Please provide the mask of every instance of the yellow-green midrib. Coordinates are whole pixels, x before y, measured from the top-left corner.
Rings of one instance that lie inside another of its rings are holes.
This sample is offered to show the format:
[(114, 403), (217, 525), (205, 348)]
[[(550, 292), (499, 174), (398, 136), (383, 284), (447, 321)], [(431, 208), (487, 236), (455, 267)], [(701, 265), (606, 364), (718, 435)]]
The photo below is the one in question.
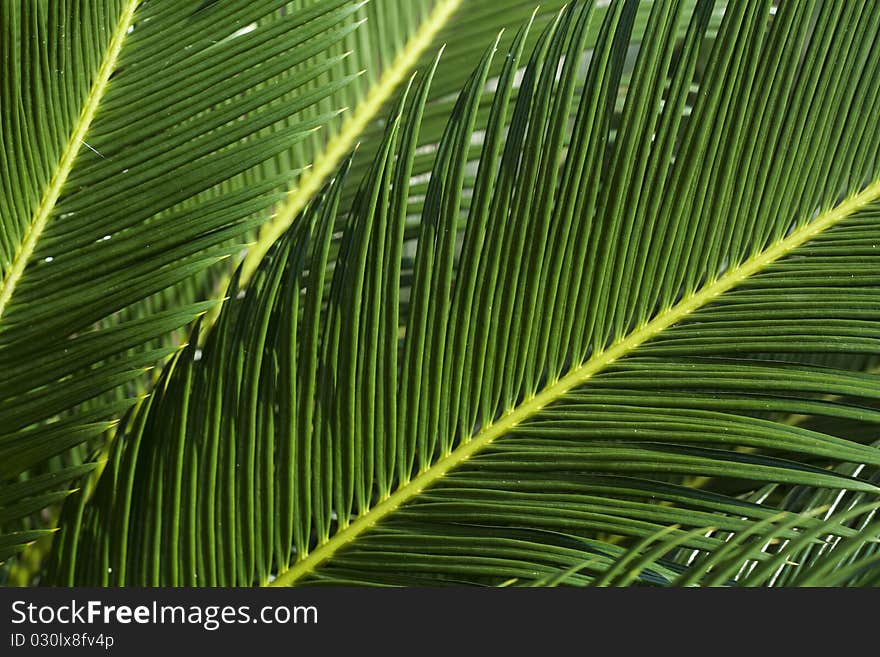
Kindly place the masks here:
[(257, 241), (250, 246), (243, 265), (240, 279), (242, 287), (247, 283), (272, 245), (290, 226), (295, 218), (322, 186), (335, 172), (345, 156), (349, 154), (371, 121), (376, 118), (421, 59), (422, 55), (435, 43), (438, 36), (465, 0), (442, 0), (434, 6), (429, 15), (397, 55), (391, 65), (382, 74), (377, 84), (369, 90), (366, 97), (361, 101), (344, 122), (339, 132), (330, 139), (318, 158), (297, 182), (297, 186), (289, 191), (276, 210), (271, 220), (262, 226)]
[(94, 81), (86, 98), (79, 116), (62, 151), (49, 183), (32, 215), (27, 229), (10, 268), (0, 286), (0, 319), (11, 300), (17, 285), (46, 228), (72, 169), (105, 94), (110, 77), (115, 70), (126, 35), (134, 20), (134, 14), (141, 0), (128, 0), (124, 5)]
[(820, 214), (813, 220), (680, 301), (579, 366), (572, 368), (565, 376), (550, 384), (482, 430), (366, 512), (296, 563), (288, 570), (279, 574), (271, 584), (275, 586), (290, 585), (305, 577), (358, 537), (454, 469), (556, 400), (664, 331), (685, 319), (723, 294), (762, 271), (800, 246), (816, 238), (854, 213), (880, 198), (880, 179), (877, 179), (859, 193), (850, 197), (837, 206)]

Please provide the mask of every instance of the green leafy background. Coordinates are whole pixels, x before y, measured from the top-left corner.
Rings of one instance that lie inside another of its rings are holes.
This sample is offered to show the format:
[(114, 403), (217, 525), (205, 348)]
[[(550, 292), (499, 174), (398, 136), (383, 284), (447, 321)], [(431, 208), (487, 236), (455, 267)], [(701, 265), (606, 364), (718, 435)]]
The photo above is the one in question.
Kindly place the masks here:
[(880, 11), (875, 2), (585, 2), (533, 4), (519, 1), (99, 2), (3, 3), (0, 277), (0, 550), (10, 582), (115, 585), (371, 584), (376, 585), (872, 585), (877, 583), (878, 349), (877, 245), (880, 216)]

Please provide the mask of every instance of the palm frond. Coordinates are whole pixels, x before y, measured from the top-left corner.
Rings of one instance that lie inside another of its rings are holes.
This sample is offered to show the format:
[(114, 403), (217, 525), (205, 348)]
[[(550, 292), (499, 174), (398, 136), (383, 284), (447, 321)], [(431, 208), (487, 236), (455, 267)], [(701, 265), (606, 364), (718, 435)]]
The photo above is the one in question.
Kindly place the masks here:
[[(640, 541), (603, 569), (595, 557), (537, 579), (510, 582), (514, 585), (540, 587), (565, 586), (626, 586), (637, 580), (659, 586), (708, 586), (721, 587), (790, 586), (877, 586), (880, 557), (880, 524), (875, 519), (879, 504), (874, 502), (834, 513), (827, 507), (820, 507), (787, 519), (785, 515), (767, 519), (736, 535), (729, 535), (721, 545), (709, 552), (687, 550), (685, 558), (675, 556), (682, 544), (692, 537), (712, 535), (714, 528), (699, 528), (671, 540), (667, 537), (679, 527), (675, 526), (662, 529)], [(812, 522), (819, 514), (824, 516), (821, 523)], [(798, 524), (806, 526), (809, 530), (796, 530)], [(854, 525), (856, 530), (846, 533)]]
[[(341, 162), (356, 145), (362, 155), (352, 163), (352, 180), (357, 181), (368, 173), (370, 163), (380, 148), (386, 126), (385, 119), (392, 108), (395, 97), (414, 70), (430, 68), (436, 52), (442, 47), (445, 53), (430, 89), (423, 115), (419, 146), (422, 151), (430, 150), (440, 137), (457, 93), (466, 81), (474, 62), (500, 31), (499, 47), (508, 47), (515, 31), (504, 32), (505, 28), (513, 28), (530, 19), (535, 28), (526, 35), (526, 47), (531, 48), (540, 32), (566, 3), (562, 0), (550, 0), (537, 6), (530, 0), (390, 0), (369, 0), (356, 15), (366, 23), (344, 43), (350, 52), (345, 64), (351, 73), (364, 72), (355, 83), (338, 91), (335, 96), (337, 105), (349, 107), (351, 111), (333, 120), (326, 130), (313, 136), (301, 161), (314, 163), (293, 186), (270, 220), (261, 227), (259, 238), (249, 248), (241, 280), (246, 282), (264, 255), (309, 201), (333, 175)], [(643, 4), (637, 8), (633, 26), (633, 40), (637, 42), (644, 32), (650, 6)], [(413, 177), (430, 173), (432, 158), (421, 156), (414, 163)], [(585, 43), (592, 46), (597, 38), (600, 19), (589, 26)], [(481, 100), (483, 111), (488, 111), (494, 90), (486, 89)], [(415, 184), (410, 209), (419, 210), (419, 185)], [(497, 76), (504, 62), (492, 60), (489, 77)], [(349, 204), (357, 186), (351, 184), (343, 196)], [(722, 12), (716, 11), (710, 19), (711, 28), (716, 28)], [(607, 6), (600, 3), (594, 10), (599, 18), (607, 11)]]
[[(253, 184), (222, 187), (223, 183), (280, 156), (332, 118), (334, 111), (315, 112), (308, 120), (287, 122), (351, 82), (342, 69), (342, 58), (321, 55), (355, 29), (348, 19), (358, 7), (342, 0), (321, 0), (295, 13), (281, 14), (282, 0), (236, 1), (203, 8), (198, 1), (163, 3), (122, 0), (110, 2), (3, 3), (0, 18), (4, 67), (0, 110), (3, 147), (0, 154), (0, 436), (0, 481), (7, 481), (111, 427), (125, 406), (100, 396), (135, 380), (176, 347), (142, 348), (155, 339), (191, 322), (213, 304), (193, 303), (119, 321), (118, 314), (241, 250), (246, 234), (256, 226), (255, 213), (267, 207), (293, 173), (283, 168)], [(193, 205), (187, 201), (220, 187), (212, 200)], [(309, 89), (318, 78), (333, 74), (333, 83)], [(259, 31), (241, 31), (250, 21), (262, 21)], [(296, 74), (284, 73), (299, 62)], [(101, 403), (82, 406), (99, 396)]]
[[(347, 29), (320, 54), (285, 63), (289, 68), (279, 73), (279, 79), (298, 76), (333, 56), (345, 59), (329, 71), (315, 76), (301, 87), (307, 94), (329, 89), (329, 94), (278, 123), (253, 133), (249, 138), (263, 138), (272, 132), (324, 118), (324, 125), (266, 161), (186, 200), (184, 207), (198, 207), (215, 201), (219, 195), (254, 185), (263, 186), (267, 178), (282, 180), (281, 195), (270, 207), (254, 206), (252, 225), (263, 226), (259, 237), (254, 229), (248, 237), (250, 256), (242, 277), (249, 278), (252, 263), (257, 263), (271, 243), (330, 175), (346, 153), (357, 141), (365, 162), (381, 141), (383, 117), (400, 85), (418, 63), (427, 61), (436, 44), (444, 43), (449, 54), (470, 55), (503, 26), (513, 24), (533, 11), (528, 1), (501, 6), (485, 0), (422, 1), (376, 0), (352, 4), (352, 11), (341, 19), (341, 25), (358, 26), (357, 30)], [(229, 260), (224, 260), (137, 303), (122, 309), (104, 321), (108, 324), (131, 321), (206, 300), (222, 300), (234, 267)], [(151, 390), (153, 375), (133, 379), (127, 385), (85, 402), (82, 406), (101, 405), (127, 397), (139, 396)], [(271, 27), (278, 17), (272, 13), (247, 24), (248, 17), (236, 21), (238, 37)], [(151, 341), (151, 348), (177, 347), (185, 338), (185, 327)], [(445, 84), (448, 89), (458, 89), (467, 75), (467, 67), (458, 65), (445, 72)], [(449, 94), (436, 85), (431, 89), (436, 114), (442, 119), (449, 111), (442, 99)], [(309, 7), (315, 0), (299, 0), (281, 5), (274, 13), (281, 15), (293, 14)], [(554, 1), (534, 11), (537, 23), (546, 23), (563, 3)], [(82, 446), (61, 458), (79, 462), (89, 450)], [(350, 76), (349, 83), (341, 86), (333, 75), (341, 69)], [(344, 113), (327, 119), (328, 113), (340, 107), (349, 108)], [(647, 13), (640, 11), (635, 29), (642, 27)], [(208, 322), (213, 321), (220, 304), (208, 311)], [(231, 249), (239, 248), (242, 238), (228, 242)], [(216, 11), (211, 6), (199, 8), (202, 13)]]
[[(844, 464), (880, 465), (877, 449), (843, 436), (779, 419), (796, 412), (877, 426), (878, 376), (846, 370), (836, 357), (877, 356), (880, 334), (876, 245), (880, 215), (879, 8), (875, 2), (849, 3), (731, 3), (714, 30), (715, 1), (702, 0), (690, 12), (683, 2), (653, 3), (631, 70), (627, 71), (639, 2), (615, 2), (599, 17), (588, 3), (570, 6), (543, 30), (522, 73), (528, 26), (517, 32), (496, 80), (488, 113), (480, 110), (495, 51), (489, 48), (459, 95), (434, 153), (414, 240), (407, 240), (408, 207), (433, 68), (400, 100), (353, 201), (343, 205), (345, 166), (268, 254), (245, 289), (236, 286), (200, 353), (193, 342), (164, 372), (159, 389), (126, 424), (92, 501), (83, 500), (66, 526), (50, 578), (58, 583), (247, 585), (257, 583), (492, 584), (557, 576), (591, 560), (590, 581), (665, 580), (682, 565), (655, 564), (670, 546), (719, 555), (735, 539), (782, 537), (802, 551), (801, 537), (835, 536), (859, 546), (867, 529), (805, 516), (764, 494), (766, 485), (849, 491), (876, 498), (878, 486)], [(747, 492), (736, 497), (681, 485), (697, 475), (738, 482)], [(466, 211), (463, 192), (475, 143), (480, 161)], [(584, 54), (594, 20), (602, 20), (586, 67)], [(629, 561), (621, 539), (640, 545), (639, 561)], [(779, 556), (753, 554), (768, 574)], [(347, 224), (340, 240), (333, 235), (341, 217)]]

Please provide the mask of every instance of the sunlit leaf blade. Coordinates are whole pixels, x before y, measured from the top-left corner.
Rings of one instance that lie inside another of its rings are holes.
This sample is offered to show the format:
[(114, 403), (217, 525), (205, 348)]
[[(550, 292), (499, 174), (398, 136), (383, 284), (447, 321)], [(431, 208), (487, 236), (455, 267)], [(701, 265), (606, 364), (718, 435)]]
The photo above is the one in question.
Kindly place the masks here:
[[(200, 354), (192, 344), (165, 371), (158, 391), (122, 429), (95, 496), (72, 511), (50, 579), (77, 584), (497, 584), (552, 579), (571, 571), (585, 583), (664, 583), (687, 578), (686, 564), (664, 561), (668, 547), (721, 559), (724, 584), (739, 573), (725, 548), (782, 539), (804, 550), (801, 539), (832, 535), (858, 548), (872, 529), (825, 521), (772, 493), (777, 489), (860, 495), (870, 504), (880, 490), (857, 466), (880, 467), (879, 452), (850, 432), (789, 421), (792, 413), (876, 426), (877, 375), (850, 372), (842, 364), (854, 356), (877, 356), (880, 334), (876, 248), (880, 211), (880, 13), (878, 3), (730, 3), (715, 30), (716, 2), (704, 0), (691, 9), (683, 2), (654, 3), (633, 58), (638, 2), (614, 2), (601, 15), (587, 2), (567, 7), (527, 49), (528, 25), (517, 32), (496, 79), (494, 46), (485, 51), (457, 98), (437, 144), (418, 217), (408, 214), (433, 68), (417, 78), (388, 120), (383, 139), (350, 203), (343, 202), (345, 167), (271, 249), (246, 288), (235, 286)], [(710, 477), (745, 489), (737, 496), (687, 486), (696, 477)], [(769, 577), (778, 557), (760, 550), (750, 557)], [(488, 114), (480, 106), (488, 87), (494, 89)], [(596, 20), (599, 39), (583, 57)], [(635, 558), (627, 557), (626, 541), (642, 546)]]

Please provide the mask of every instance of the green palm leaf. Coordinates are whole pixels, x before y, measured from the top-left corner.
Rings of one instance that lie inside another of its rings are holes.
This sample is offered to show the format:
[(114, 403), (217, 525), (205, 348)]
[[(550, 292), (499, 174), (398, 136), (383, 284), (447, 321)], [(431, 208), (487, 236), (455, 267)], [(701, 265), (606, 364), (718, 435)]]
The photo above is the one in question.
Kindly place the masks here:
[[(8, 481), (108, 429), (129, 405), (103, 395), (136, 380), (175, 346), (142, 348), (206, 312), (212, 303), (199, 303), (123, 317), (135, 305), (236, 253), (256, 223), (255, 214), (272, 203), (293, 173), (285, 154), (336, 114), (328, 110), (296, 120), (349, 82), (339, 58), (323, 54), (355, 28), (350, 16), (357, 8), (342, 0), (316, 1), (296, 13), (280, 14), (281, 1), (233, 2), (203, 8), (199, 2), (159, 3), (124, 0), (113, 2), (3, 2), (0, 26), (3, 32), (2, 143), (0, 158), (0, 429), (0, 481)], [(271, 161), (277, 170), (250, 184), (243, 184), (242, 175)], [(333, 74), (335, 82), (311, 89), (316, 79)], [(19, 518), (37, 502), (31, 498), (17, 507)], [(50, 469), (51, 481), (63, 486), (67, 478)], [(7, 512), (0, 524), (8, 528), (17, 514)], [(261, 30), (241, 31), (251, 21), (261, 21)], [(63, 470), (70, 477), (83, 475), (81, 468)]]
[[(681, 544), (691, 536), (711, 536), (715, 529), (699, 529), (672, 540), (668, 538), (673, 528), (663, 529), (641, 541), (604, 570), (597, 568), (594, 559), (533, 581), (520, 583), (535, 586), (581, 585), (624, 586), (639, 578), (669, 586), (734, 586), (745, 587), (768, 586), (877, 586), (880, 557), (880, 523), (876, 519), (878, 503), (856, 505), (850, 499), (844, 511), (832, 512), (846, 496), (834, 491), (835, 503), (789, 518), (783, 515), (767, 519), (736, 535), (728, 535), (722, 544), (711, 551), (689, 550), (682, 556), (676, 556)], [(823, 522), (806, 522), (819, 515), (825, 516)], [(809, 529), (795, 530), (798, 524), (805, 524)], [(601, 577), (590, 575), (599, 570)]]
[[(561, 0), (551, 0), (537, 6), (529, 0), (371, 0), (358, 9), (357, 17), (365, 22), (364, 26), (345, 40), (349, 52), (345, 64), (349, 73), (363, 72), (356, 82), (335, 93), (336, 105), (352, 108), (349, 112), (331, 121), (327, 130), (315, 135), (305, 143), (301, 160), (314, 163), (303, 175), (261, 230), (259, 238), (249, 247), (242, 280), (246, 282), (270, 247), (311, 199), (332, 176), (343, 159), (356, 145), (362, 156), (352, 163), (352, 180), (360, 180), (368, 171), (370, 162), (380, 147), (385, 129), (385, 118), (392, 108), (392, 102), (413, 71), (430, 67), (438, 49), (443, 48), (445, 54), (428, 94), (420, 134), (420, 147), (428, 150), (440, 137), (457, 93), (465, 82), (474, 62), (480, 58), (485, 47), (504, 28), (514, 27), (530, 18), (535, 26), (527, 37), (527, 48), (532, 45), (540, 31), (566, 3)], [(641, 39), (651, 7), (644, 3), (637, 8), (633, 28), (634, 40)], [(413, 176), (430, 172), (431, 157), (416, 157)], [(596, 19), (587, 31), (586, 43), (595, 44), (600, 21)], [(486, 112), (494, 94), (487, 88), (481, 101)], [(498, 60), (490, 64), (490, 74), (496, 76), (504, 62)], [(512, 33), (500, 36), (499, 45), (506, 48), (513, 37)], [(350, 201), (356, 186), (350, 185), (345, 194), (346, 203)], [(600, 2), (595, 11), (600, 18), (608, 9)], [(717, 10), (711, 19), (712, 28), (716, 27), (721, 13)], [(419, 201), (414, 198), (410, 209), (419, 209)], [(418, 196), (419, 185), (412, 190)]]
[[(691, 11), (681, 2), (653, 3), (633, 64), (628, 63), (638, 2), (615, 2), (599, 17), (587, 3), (571, 6), (543, 31), (521, 76), (528, 27), (518, 32), (498, 74), (487, 113), (480, 104), (493, 70), (494, 47), (485, 54), (458, 98), (431, 160), (429, 180), (413, 236), (408, 215), (433, 69), (401, 100), (351, 204), (343, 203), (345, 166), (270, 251), (245, 289), (236, 284), (201, 350), (191, 343), (165, 370), (156, 393), (125, 422), (94, 497), (73, 509), (54, 559), (51, 581), (72, 583), (249, 585), (254, 583), (501, 584), (593, 569), (582, 581), (670, 581), (683, 567), (671, 561), (645, 571), (617, 541), (634, 541), (643, 564), (656, 563), (671, 547), (721, 555), (730, 537), (780, 537), (801, 550), (815, 537), (831, 535), (858, 548), (873, 529), (817, 520), (763, 492), (764, 485), (877, 495), (877, 485), (844, 464), (880, 465), (877, 450), (835, 432), (784, 421), (792, 413), (877, 425), (878, 378), (844, 368), (851, 358), (878, 354), (876, 248), (880, 210), (879, 6), (859, 3), (733, 3), (714, 30), (715, 2), (704, 0)], [(681, 485), (707, 475), (745, 490), (734, 496)], [(754, 554), (762, 573), (775, 572), (777, 555)], [(583, 57), (594, 21), (600, 21), (596, 45)], [(333, 229), (344, 218), (347, 227), (339, 240)], [(480, 168), (468, 171), (477, 144)]]
[[(488, 35), (533, 11), (528, 1), (501, 8), (484, 0), (335, 2), (325, 8), (341, 10), (311, 23), (307, 32), (287, 35), (278, 32), (317, 16), (316, 0), (299, 0), (249, 7), (247, 2), (228, 5), (192, 2), (174, 13), (163, 7), (161, 18), (177, 32), (177, 56), (195, 57), (195, 64), (176, 77), (177, 87), (186, 86), (188, 105), (177, 102), (178, 115), (166, 108), (163, 122), (143, 129), (162, 136), (162, 128), (217, 101), (249, 90), (255, 103), (288, 100), (287, 115), (264, 128), (250, 122), (239, 147), (247, 141), (273, 142), (277, 152), (240, 173), (228, 170), (215, 174), (216, 185), (182, 199), (171, 222), (207, 210), (220, 211), (220, 202), (237, 224), (203, 239), (222, 254), (237, 255), (245, 242), (253, 242), (256, 227), (265, 223), (263, 237), (251, 246), (251, 262), (256, 262), (358, 139), (367, 153), (381, 140), (380, 114), (399, 85), (435, 45), (443, 41), (462, 56), (482, 47), (480, 35)], [(96, 416), (114, 423), (130, 398), (139, 396), (151, 388), (152, 376), (143, 374), (178, 348), (184, 323), (210, 306), (201, 300), (221, 300), (228, 278), (228, 258), (178, 270), (173, 278), (144, 290), (139, 300), (122, 305), (95, 324), (105, 330), (121, 324), (137, 325), (138, 337), (106, 346), (105, 353), (134, 366), (130, 372), (117, 374), (110, 386), (55, 400), (57, 413)], [(109, 39), (122, 5), (111, 2), (76, 6), (73, 14), (62, 8), (25, 7), (23, 16), (10, 6), (4, 19), (11, 36), (19, 33), (19, 24), (47, 35), (49, 41), (67, 33), (71, 51), (77, 56), (79, 30), (104, 29)], [(38, 121), (7, 122), (5, 131), (11, 143), (25, 133), (31, 140), (52, 133), (59, 142), (50, 146), (61, 150), (65, 127), (79, 117), (62, 115), (57, 126), (45, 126)], [(9, 79), (22, 85), (8, 87), (4, 102), (28, 115), (32, 111), (23, 100), (29, 76), (22, 73), (27, 52), (19, 54), (13, 46)], [(174, 91), (162, 99), (155, 84), (142, 93), (123, 95), (116, 104), (143, 103), (137, 110), (145, 117), (174, 98)], [(77, 466), (90, 457), (90, 449), (81, 445), (35, 465), (48, 472)], [(237, 67), (247, 70), (256, 61), (262, 69), (220, 89), (211, 85), (224, 71), (232, 77), (234, 68), (220, 58), (236, 58)], [(276, 55), (316, 31), (315, 26), (330, 26), (326, 40), (314, 39), (285, 59)], [(106, 433), (96, 424), (54, 447), (57, 452)], [(127, 251), (105, 242), (115, 235), (105, 232), (95, 248), (109, 260)], [(18, 255), (16, 240), (25, 238), (11, 234), (6, 241), (9, 256), (24, 267), (28, 257)], [(468, 71), (461, 66), (448, 70), (447, 88), (459, 87)], [(23, 199), (10, 172), (5, 202), (14, 205)], [(257, 106), (239, 97), (227, 110), (232, 116)], [(81, 162), (94, 146), (67, 149), (68, 160)], [(66, 75), (92, 75), (93, 70), (76, 71), (77, 61), (59, 62)], [(174, 245), (211, 228), (211, 224), (192, 224), (190, 234), (177, 236)], [(132, 24), (157, 22), (141, 9), (130, 16)], [(553, 2), (539, 13), (538, 21), (547, 21), (561, 2)], [(92, 62), (98, 62), (108, 43), (93, 43)], [(186, 41), (204, 25), (212, 26), (199, 43)], [(324, 129), (289, 138), (296, 130), (321, 123)], [(166, 187), (154, 186), (147, 192), (167, 202)], [(38, 68), (31, 77), (38, 78), (43, 63), (37, 47), (31, 51)], [(21, 226), (27, 226), (29, 206), (19, 209)], [(56, 374), (52, 360), (40, 375), (51, 378)], [(45, 165), (48, 170), (60, 157), (52, 150)], [(120, 36), (120, 56), (127, 55), (126, 37)], [(35, 185), (32, 195), (36, 200), (41, 179), (23, 181)], [(12, 294), (15, 279), (4, 283), (4, 294)], [(197, 54), (203, 48), (213, 48), (213, 58)], [(287, 145), (280, 148), (279, 132), (286, 133)], [(70, 432), (83, 423), (68, 419)], [(99, 102), (102, 91), (95, 86), (92, 95)], [(62, 284), (67, 285), (66, 272), (57, 272)], [(200, 91), (204, 94), (200, 105), (192, 101)], [(10, 391), (21, 383), (10, 376)], [(155, 224), (139, 236), (154, 235)], [(342, 116), (334, 114), (342, 106), (350, 109)], [(143, 332), (144, 325), (155, 327), (151, 335)], [(118, 170), (98, 174), (111, 179)], [(465, 33), (461, 28), (466, 23), (476, 28)], [(155, 73), (156, 65), (146, 67), (147, 74)], [(109, 65), (104, 74), (117, 76)], [(165, 147), (154, 139), (156, 152)], [(118, 140), (118, 129), (107, 136)], [(71, 135), (67, 143), (80, 147)], [(235, 45), (221, 50), (217, 44)], [(164, 318), (162, 325), (148, 322)], [(54, 254), (51, 263), (59, 270)]]

